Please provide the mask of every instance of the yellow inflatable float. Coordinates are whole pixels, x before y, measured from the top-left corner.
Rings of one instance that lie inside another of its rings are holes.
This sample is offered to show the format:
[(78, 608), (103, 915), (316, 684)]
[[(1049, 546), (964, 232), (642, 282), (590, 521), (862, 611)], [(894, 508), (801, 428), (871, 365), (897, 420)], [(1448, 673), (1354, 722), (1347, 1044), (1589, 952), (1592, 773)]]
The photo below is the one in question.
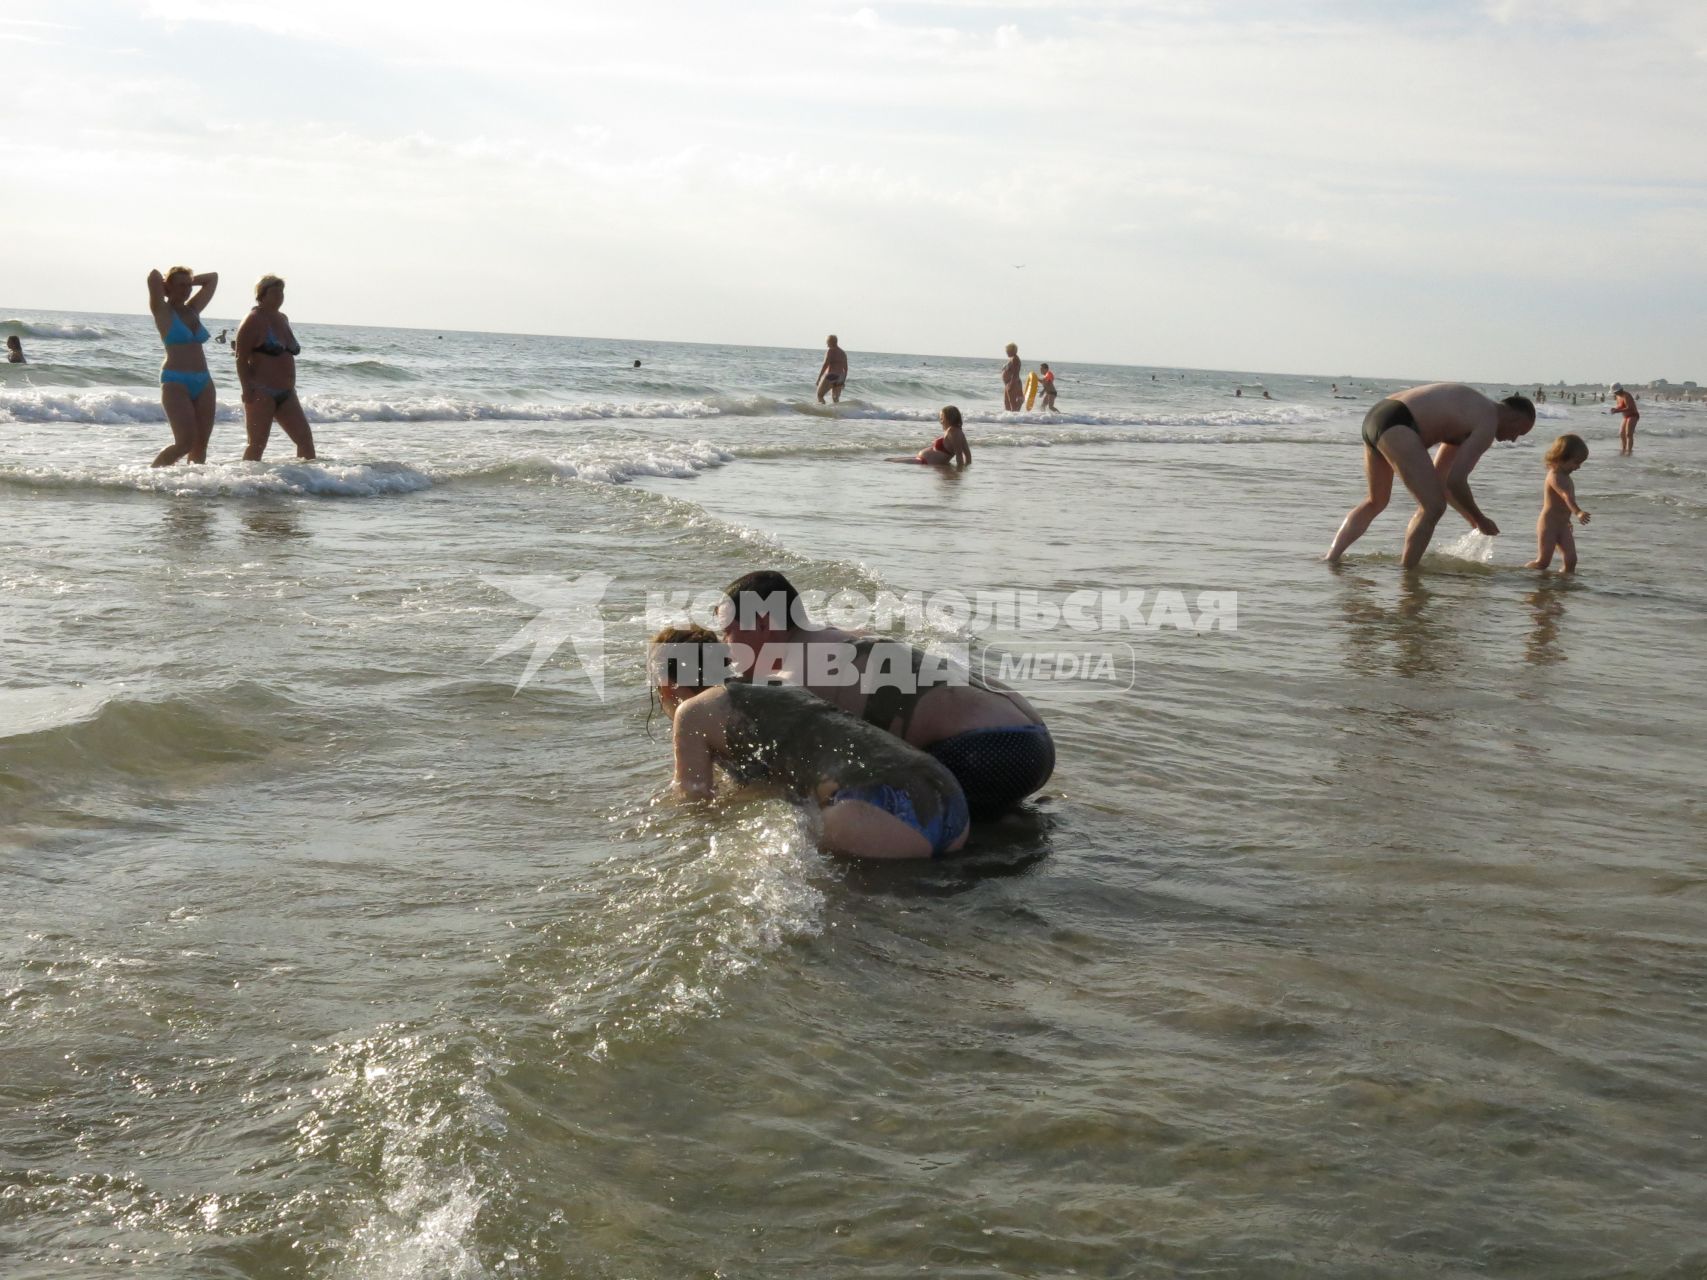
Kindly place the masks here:
[(1038, 374), (1034, 371), (1027, 375), (1025, 386), (1025, 396), (1024, 407), (1027, 412), (1033, 408), (1039, 385)]

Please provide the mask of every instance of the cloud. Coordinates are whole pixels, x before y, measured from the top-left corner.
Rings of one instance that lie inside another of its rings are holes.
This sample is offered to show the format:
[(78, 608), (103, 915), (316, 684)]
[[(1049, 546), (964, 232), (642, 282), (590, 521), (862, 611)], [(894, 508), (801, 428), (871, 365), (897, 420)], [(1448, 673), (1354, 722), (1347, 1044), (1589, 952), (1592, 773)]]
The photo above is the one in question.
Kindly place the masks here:
[[(193, 0), (131, 0), (72, 49), (47, 49), (8, 86), (16, 123), (0, 146), (21, 236), (117, 267), (184, 237), (183, 202), (219, 212), (194, 224), (205, 254), (254, 255), (237, 228), (258, 224), (298, 264), (324, 259), (338, 314), (354, 321), (429, 314), (446, 283), (417, 269), (451, 242), (474, 279), (501, 274), (533, 310), (510, 327), (647, 333), (643, 299), (669, 298), (670, 324), (715, 323), (716, 335), (675, 328), (672, 336), (778, 337), (791, 312), (825, 306), (822, 262), (837, 261), (835, 301), (865, 333), (891, 328), (935, 350), (980, 349), (982, 326), (1045, 323), (1103, 355), (1154, 340), (1168, 314), (1176, 360), (1230, 364), (1237, 329), (1202, 301), (1251, 287), (1340, 289), (1311, 314), (1357, 314), (1360, 290), (1416, 290), (1419, 281), (1545, 278), (1564, 271), (1702, 275), (1704, 195), (1686, 176), (1707, 119), (1702, 6), (1509, 0), (1375, 8), (1323, 0), (1295, 3), (786, 3), (758, 0), (736, 11), (686, 3), (596, 8), (521, 0), (495, 7), (307, 0), (263, 8)], [(1074, 290), (1058, 317), (984, 271), (1023, 245), (1031, 278)], [(1364, 326), (1346, 322), (1317, 339), (1325, 350), (1370, 341)], [(265, 47), (267, 100), (289, 106), (254, 111), (256, 51)], [(542, 282), (558, 274), (576, 281), (573, 313)], [(482, 295), (474, 305), (508, 315), (524, 300)], [(894, 304), (918, 297), (954, 297), (954, 308)], [(1586, 284), (1574, 305), (1586, 316), (1602, 301)], [(113, 202), (125, 215), (88, 243)], [(100, 47), (101, 39), (144, 50), (140, 60)]]

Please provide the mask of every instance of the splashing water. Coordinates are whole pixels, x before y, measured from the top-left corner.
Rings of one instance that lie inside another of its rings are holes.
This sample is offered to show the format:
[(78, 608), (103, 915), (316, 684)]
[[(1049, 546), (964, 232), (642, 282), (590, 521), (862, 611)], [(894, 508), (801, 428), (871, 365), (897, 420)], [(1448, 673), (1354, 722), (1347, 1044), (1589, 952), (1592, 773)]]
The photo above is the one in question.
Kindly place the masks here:
[(1451, 543), (1437, 548), (1440, 555), (1484, 564), (1491, 563), (1494, 552), (1494, 538), (1473, 529), (1467, 531)]

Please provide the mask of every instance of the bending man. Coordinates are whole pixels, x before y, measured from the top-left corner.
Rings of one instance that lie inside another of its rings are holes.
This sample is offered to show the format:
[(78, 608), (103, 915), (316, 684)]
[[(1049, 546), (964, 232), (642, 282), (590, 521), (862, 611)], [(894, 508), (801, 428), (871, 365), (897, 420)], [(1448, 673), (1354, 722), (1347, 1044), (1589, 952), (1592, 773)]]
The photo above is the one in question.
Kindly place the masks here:
[(1335, 563), (1388, 504), (1395, 472), (1418, 503), (1408, 528), (1402, 558), (1404, 568), (1416, 568), (1428, 546), (1435, 528), (1448, 506), (1460, 513), (1478, 532), (1497, 536), (1499, 527), (1478, 508), (1468, 482), (1469, 474), (1495, 440), (1512, 441), (1527, 433), (1535, 425), (1535, 407), (1528, 398), (1516, 394), (1496, 403), (1467, 385), (1452, 383), (1435, 383), (1408, 389), (1375, 403), (1362, 423), (1368, 496), (1346, 516), (1325, 558)]

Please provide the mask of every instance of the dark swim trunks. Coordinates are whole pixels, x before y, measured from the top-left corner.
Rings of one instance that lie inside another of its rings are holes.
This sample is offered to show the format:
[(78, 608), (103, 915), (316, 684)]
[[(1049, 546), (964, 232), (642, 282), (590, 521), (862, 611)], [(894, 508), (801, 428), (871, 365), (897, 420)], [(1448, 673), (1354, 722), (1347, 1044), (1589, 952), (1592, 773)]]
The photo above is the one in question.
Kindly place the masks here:
[(1362, 424), (1362, 437), (1367, 447), (1374, 451), (1380, 435), (1394, 426), (1405, 426), (1411, 428), (1421, 440), (1421, 433), (1409, 408), (1405, 403), (1389, 398), (1377, 402), (1367, 413)]
[(972, 813), (983, 814), (1009, 808), (1046, 785), (1055, 765), (1055, 748), (1047, 728), (1039, 723), (1019, 726), (976, 730), (948, 737), (923, 749), (943, 764), (959, 780)]
[(831, 805), (846, 800), (859, 800), (873, 805), (897, 817), (923, 835), (931, 843), (931, 857), (941, 858), (966, 829), (970, 821), (966, 801), (958, 792), (944, 795), (941, 810), (931, 822), (925, 823), (918, 818), (910, 793), (904, 788), (878, 783), (838, 789), (831, 801)]

